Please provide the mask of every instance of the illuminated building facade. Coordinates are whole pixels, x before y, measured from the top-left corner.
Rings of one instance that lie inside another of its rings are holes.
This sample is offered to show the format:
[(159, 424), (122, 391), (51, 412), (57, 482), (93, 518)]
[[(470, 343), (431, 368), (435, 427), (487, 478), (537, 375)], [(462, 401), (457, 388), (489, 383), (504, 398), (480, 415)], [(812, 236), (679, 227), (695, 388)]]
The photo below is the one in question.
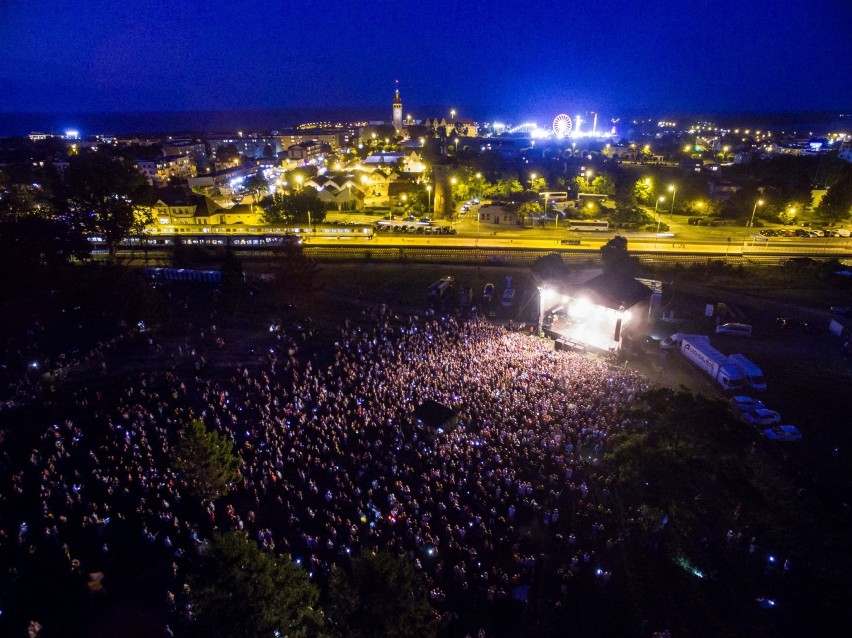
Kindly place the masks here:
[(188, 179), (196, 176), (196, 170), (195, 163), (190, 156), (182, 155), (172, 155), (149, 160), (137, 160), (135, 167), (145, 176), (149, 183), (155, 186), (165, 186), (172, 177), (177, 177), (181, 179)]
[(397, 135), (403, 135), (402, 110), (402, 104), (398, 86), (397, 86), (392, 108), (392, 120), (395, 131)]

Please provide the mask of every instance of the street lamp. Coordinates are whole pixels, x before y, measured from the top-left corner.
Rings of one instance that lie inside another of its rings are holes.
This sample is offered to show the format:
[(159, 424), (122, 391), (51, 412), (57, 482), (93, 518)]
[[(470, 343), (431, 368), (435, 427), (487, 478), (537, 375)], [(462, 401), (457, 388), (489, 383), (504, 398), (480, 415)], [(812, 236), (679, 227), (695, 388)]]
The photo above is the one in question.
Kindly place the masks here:
[(551, 291), (545, 286), (538, 286), (540, 301), (538, 328), (537, 334), (540, 336), (543, 336), (543, 319), (545, 303), (548, 298), (550, 298)]
[(431, 192), (432, 188), (431, 184), (427, 184), (426, 186), (427, 192), (427, 213), (431, 213)]
[(673, 211), (675, 200), (676, 193), (676, 189), (674, 185), (670, 185), (669, 184), (668, 189), (672, 194), (672, 199), (671, 206), (670, 217), (673, 217)]
[(451, 120), (454, 120), (455, 118), (456, 111), (455, 109), (451, 109), (450, 112), (451, 116)]
[(655, 237), (654, 248), (655, 250), (657, 245), (657, 241), (659, 236), (661, 221), (661, 216), (658, 212), (658, 208), (659, 204), (665, 200), (665, 196), (662, 195), (657, 198), (655, 205), (655, 214), (658, 218), (657, 229)]
[(750, 220), (749, 225), (749, 227), (753, 227), (754, 218), (755, 216), (756, 210), (758, 206), (762, 206), (764, 204), (764, 200), (760, 199), (758, 199), (755, 203), (753, 209)]

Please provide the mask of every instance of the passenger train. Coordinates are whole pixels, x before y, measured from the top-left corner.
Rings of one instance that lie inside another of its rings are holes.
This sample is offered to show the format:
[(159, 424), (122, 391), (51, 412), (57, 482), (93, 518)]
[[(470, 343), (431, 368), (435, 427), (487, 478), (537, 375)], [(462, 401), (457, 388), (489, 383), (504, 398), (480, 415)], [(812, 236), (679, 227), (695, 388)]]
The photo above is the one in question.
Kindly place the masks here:
[[(370, 224), (329, 224), (311, 227), (255, 226), (232, 225), (226, 226), (160, 226), (152, 233), (143, 237), (136, 236), (125, 238), (121, 243), (121, 248), (143, 248), (154, 249), (174, 246), (178, 241), (187, 246), (217, 247), (248, 250), (263, 250), (301, 244), (309, 239), (336, 239), (340, 240), (353, 239), (373, 239), (375, 228)], [(88, 239), (95, 249), (104, 248), (106, 243), (102, 237), (90, 236)]]

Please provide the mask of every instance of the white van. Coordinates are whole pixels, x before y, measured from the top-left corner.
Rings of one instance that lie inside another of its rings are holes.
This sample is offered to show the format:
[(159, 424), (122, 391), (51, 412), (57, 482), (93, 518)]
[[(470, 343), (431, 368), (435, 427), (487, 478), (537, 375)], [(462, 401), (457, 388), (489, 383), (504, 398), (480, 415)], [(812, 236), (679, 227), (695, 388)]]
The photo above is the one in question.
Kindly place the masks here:
[(664, 350), (673, 349), (680, 350), (682, 340), (685, 335), (682, 333), (675, 333), (660, 341), (659, 347)]
[(748, 324), (738, 323), (727, 323), (716, 326), (716, 334), (721, 335), (735, 336), (752, 337), (752, 326)]

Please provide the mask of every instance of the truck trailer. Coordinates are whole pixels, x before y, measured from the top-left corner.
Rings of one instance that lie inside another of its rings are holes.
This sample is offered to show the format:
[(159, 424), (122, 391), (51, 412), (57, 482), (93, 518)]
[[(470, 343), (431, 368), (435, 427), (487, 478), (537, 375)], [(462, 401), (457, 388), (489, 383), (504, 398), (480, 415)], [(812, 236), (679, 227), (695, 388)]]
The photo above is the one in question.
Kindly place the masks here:
[(681, 352), (686, 358), (716, 381), (726, 390), (736, 390), (742, 388), (744, 384), (744, 378), (737, 365), (724, 355), (710, 345), (709, 338), (703, 335), (683, 335), (681, 341)]
[(732, 354), (727, 358), (736, 365), (748, 385), (755, 390), (761, 391), (766, 390), (766, 383), (764, 375), (760, 367), (741, 354)]

